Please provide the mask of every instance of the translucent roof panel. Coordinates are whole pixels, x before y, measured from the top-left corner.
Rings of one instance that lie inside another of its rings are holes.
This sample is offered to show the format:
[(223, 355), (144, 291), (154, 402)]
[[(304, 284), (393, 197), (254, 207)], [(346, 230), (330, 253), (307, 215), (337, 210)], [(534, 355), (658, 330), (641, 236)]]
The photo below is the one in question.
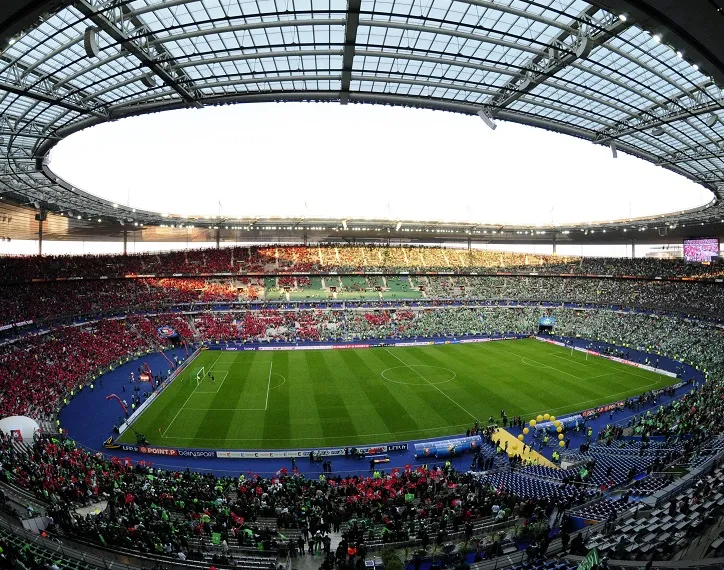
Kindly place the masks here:
[[(0, 175), (0, 186), (62, 209), (55, 196), (71, 196), (75, 191), (52, 179), (39, 186), (26, 173), (30, 161), (37, 167), (56, 141), (81, 128), (118, 118), (167, 109), (236, 102), (306, 100), (383, 103), (445, 110), (471, 115), (481, 112), (494, 120), (510, 120), (564, 132), (653, 161), (705, 185), (717, 194), (724, 181), (722, 162), (724, 133), (721, 88), (661, 38), (581, 0), (480, 0), (222, 0), (132, 0), (120, 3), (97, 0), (78, 0), (71, 5), (44, 16), (0, 53), (0, 113), (9, 144), (1, 145), (9, 168)], [(89, 210), (100, 211), (111, 206), (99, 200), (87, 202)]]

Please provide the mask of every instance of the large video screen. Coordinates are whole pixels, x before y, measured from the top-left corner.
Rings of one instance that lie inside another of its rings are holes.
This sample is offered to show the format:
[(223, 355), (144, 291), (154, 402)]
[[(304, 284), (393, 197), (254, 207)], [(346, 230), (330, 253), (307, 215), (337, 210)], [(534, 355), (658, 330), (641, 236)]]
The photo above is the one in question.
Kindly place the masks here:
[(685, 261), (696, 262), (708, 262), (719, 255), (719, 240), (716, 238), (700, 238), (696, 239), (690, 239), (684, 240), (683, 248)]

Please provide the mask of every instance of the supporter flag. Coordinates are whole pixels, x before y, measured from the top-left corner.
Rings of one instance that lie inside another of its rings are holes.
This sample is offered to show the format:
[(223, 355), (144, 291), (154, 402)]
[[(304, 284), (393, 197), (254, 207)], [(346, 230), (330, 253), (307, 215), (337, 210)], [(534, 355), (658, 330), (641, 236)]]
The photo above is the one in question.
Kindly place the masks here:
[(212, 544), (217, 545), (219, 545), (221, 541), (221, 534), (219, 533), (212, 533)]
[(406, 493), (405, 496), (405, 500), (406, 502), (410, 502), (414, 501), (415, 496), (414, 493)]
[(232, 512), (229, 514), (236, 524), (240, 525), (244, 524), (244, 518), (239, 516), (236, 513)]
[(598, 566), (599, 562), (599, 555), (597, 549), (593, 548), (595, 549), (590, 550), (586, 556), (579, 565), (577, 570), (591, 570), (594, 566)]
[(174, 328), (168, 325), (162, 325), (157, 328), (157, 333), (160, 338), (178, 338), (178, 333), (174, 329)]

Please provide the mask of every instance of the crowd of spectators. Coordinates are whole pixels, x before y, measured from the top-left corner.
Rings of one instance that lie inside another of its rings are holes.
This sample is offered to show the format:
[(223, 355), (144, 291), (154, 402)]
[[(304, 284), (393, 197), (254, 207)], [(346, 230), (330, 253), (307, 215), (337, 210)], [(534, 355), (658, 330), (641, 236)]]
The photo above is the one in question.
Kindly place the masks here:
[[(305, 276), (287, 276), (266, 279), (266, 288), (246, 277), (210, 278), (186, 278), (95, 280), (1, 286), (0, 327), (28, 321), (42, 322), (51, 320), (61, 322), (84, 316), (150, 311), (166, 311), (173, 306), (186, 308), (260, 300), (264, 298), (267, 303), (288, 302), (283, 287), (308, 291), (312, 300), (332, 300), (329, 292), (322, 292), (321, 279)], [(645, 280), (507, 276), (488, 277), (478, 276), (441, 276), (437, 277), (405, 277), (393, 282), (396, 288), (416, 294), (400, 294), (398, 298), (465, 301), (505, 300), (572, 303), (642, 308), (703, 316), (709, 319), (724, 319), (724, 286), (719, 283)], [(347, 296), (353, 291), (374, 290), (383, 279), (378, 276), (348, 278)], [(327, 279), (325, 283), (328, 289), (333, 280)], [(419, 287), (424, 289), (424, 297), (420, 296)]]
[(724, 314), (724, 286), (718, 283), (685, 282), (652, 280), (540, 277), (461, 277), (420, 277), (416, 281), (425, 286), (427, 296), (433, 298), (480, 299), (506, 299), (561, 302), (571, 302), (628, 307), (639, 307), (715, 316)]
[[(518, 495), (516, 481), (524, 472), (498, 478), (454, 471), (451, 467), (412, 466), (367, 476), (332, 476), (310, 479), (282, 468), (274, 477), (264, 478), (249, 474), (233, 477), (155, 469), (145, 462), (134, 466), (129, 460), (107, 459), (79, 448), (66, 437), (36, 436), (31, 447), (23, 451), (13, 446), (9, 437), (0, 434), (0, 479), (32, 492), (45, 505), (53, 522), (48, 532), (74, 536), (107, 547), (131, 548), (139, 553), (184, 560), (202, 559), (201, 550), (213, 543), (268, 549), (283, 545), (293, 550), (305, 546), (305, 540), (343, 525), (363, 549), (367, 529), (381, 528), (384, 540), (399, 541), (418, 539), (424, 544), (442, 544), (461, 531), (469, 539), (475, 521), (516, 522), (523, 528), (541, 523), (547, 533), (550, 520), (565, 520), (563, 513), (591, 498), (582, 488), (566, 482), (555, 483), (557, 491), (534, 496), (527, 492)], [(721, 381), (712, 381), (641, 417), (640, 425), (645, 426), (645, 435), (692, 436), (693, 443), (720, 434), (724, 429), (724, 386)], [(109, 507), (101, 514), (80, 514), (76, 508), (105, 501)], [(276, 519), (278, 532), (256, 522), (263, 517)], [(301, 542), (287, 540), (283, 533), (288, 529), (298, 529)], [(487, 553), (496, 552), (494, 543)]]
[(724, 330), (706, 322), (682, 317), (605, 309), (556, 307), (544, 309), (536, 305), (452, 305), (443, 303), (434, 307), (405, 306), (379, 309), (361, 307), (341, 309), (247, 309), (229, 312), (161, 313), (130, 315), (126, 319), (96, 321), (82, 325), (61, 327), (36, 336), (23, 337), (0, 348), (0, 414), (17, 413), (35, 415), (50, 414), (56, 400), (69, 388), (80, 383), (90, 373), (119, 359), (143, 351), (169, 347), (180, 338), (167, 337), (165, 327), (172, 328), (183, 341), (213, 343), (219, 341), (264, 342), (351, 341), (380, 338), (403, 339), (426, 337), (459, 337), (473, 335), (529, 335), (537, 333), (540, 318), (545, 315), (555, 318), (555, 332), (562, 335), (606, 342), (618, 346), (666, 356), (695, 365), (712, 374), (724, 375), (721, 348), (724, 344)]
[(384, 270), (431, 271), (447, 270), (534, 271), (541, 273), (564, 273), (606, 275), (629, 275), (653, 277), (712, 276), (724, 274), (722, 265), (708, 266), (686, 263), (681, 260), (566, 257), (562, 256), (519, 253), (474, 249), (470, 250), (427, 247), (382, 247), (343, 245), (313, 246), (285, 246), (237, 247), (218, 249), (207, 249), (121, 256), (117, 255), (87, 256), (45, 256), (41, 258), (7, 257), (0, 260), (0, 281), (6, 283), (46, 279), (161, 274), (192, 274), (291, 271), (295, 272)]
[[(542, 315), (555, 318), (555, 333), (668, 356), (708, 371), (710, 380), (694, 391), (633, 420), (629, 427), (638, 435), (691, 436), (694, 443), (724, 432), (724, 330), (709, 322), (671, 314), (656, 314), (590, 307), (543, 309), (535, 304), (488, 305), (474, 299), (569, 301), (600, 305), (656, 307), (686, 313), (724, 314), (721, 284), (657, 281), (569, 278), (440, 276), (419, 278), (427, 297), (457, 300), (432, 306), (415, 304), (318, 308), (238, 308), (224, 312), (148, 312), (73, 326), (62, 326), (0, 346), (0, 416), (23, 415), (49, 419), (58, 403), (98, 374), (119, 361), (172, 343), (158, 329), (171, 326), (186, 341), (289, 342), (383, 338), (452, 337), (482, 334), (535, 334)], [(275, 478), (227, 477), (161, 470), (88, 453), (66, 438), (38, 437), (26, 454), (12, 446), (9, 437), (0, 435), (0, 478), (31, 491), (46, 504), (58, 531), (110, 546), (131, 548), (139, 552), (193, 560), (200, 545), (217, 537), (219, 542), (270, 548), (281, 538), (256, 525), (258, 517), (276, 517), (280, 528), (305, 528), (312, 533), (338, 522), (383, 526), (392, 537), (428, 539), (432, 528), (439, 541), (475, 521), (494, 515), (496, 520), (547, 521), (555, 509), (569, 508), (585, 497), (570, 488), (558, 498), (525, 496), (481, 478), (450, 469), (407, 468), (368, 477), (323, 477), (314, 481), (283, 469)], [(592, 260), (430, 248), (327, 247), (240, 248), (128, 257), (50, 258), (46, 267), (27, 259), (18, 277), (68, 276), (70, 272), (212, 272), (334, 267), (365, 268), (414, 268), (531, 267), (579, 273), (691, 274), (691, 266), (647, 260)], [(47, 314), (93, 314), (138, 307), (164, 308), (171, 304), (228, 303), (257, 290), (259, 283), (240, 275), (230, 278), (155, 278), (71, 281), (3, 287), (0, 323), (47, 318)], [(77, 514), (76, 507), (103, 500), (109, 503), (103, 516)], [(309, 287), (313, 283), (307, 276), (280, 276), (279, 287)], [(384, 281), (374, 276), (365, 282), (373, 288)], [(7, 270), (19, 261), (4, 259)]]
[(21, 343), (3, 345), (0, 349), (0, 417), (15, 415), (27, 415), (38, 418), (50, 418), (59, 401), (70, 391), (80, 389), (90, 375), (100, 370), (107, 371), (108, 367), (122, 358), (136, 356), (149, 346), (142, 336), (134, 333), (122, 321), (106, 320), (79, 327), (63, 327), (42, 335), (27, 338)]
[[(274, 517), (280, 529), (300, 529), (302, 537), (330, 531), (346, 522), (359, 543), (365, 541), (365, 534), (360, 530), (379, 525), (398, 540), (421, 538), (423, 543), (435, 540), (442, 545), (448, 535), (470, 528), (475, 521), (493, 517), (495, 521), (516, 520), (527, 523), (543, 520), (559, 505), (552, 499), (519, 496), (509, 489), (497, 488), (472, 474), (460, 473), (449, 467), (407, 466), (387, 474), (309, 479), (284, 469), (275, 477), (263, 478), (255, 476), (221, 477), (190, 472), (165, 471), (115, 458), (108, 460), (79, 448), (66, 437), (37, 436), (28, 452), (17, 451), (7, 436), (0, 436), (0, 478), (31, 491), (46, 504), (54, 523), (49, 532), (60, 532), (111, 547), (129, 548), (137, 552), (192, 560), (199, 543), (210, 544), (216, 534), (218, 544), (272, 548), (284, 539), (282, 534), (273, 536), (255, 523), (260, 517)], [(100, 515), (80, 515), (76, 508), (106, 500), (109, 507)]]
[(136, 310), (152, 310), (172, 305), (254, 300), (260, 295), (260, 289), (248, 283), (242, 283), (237, 279), (222, 280), (198, 278), (166, 278), (156, 279), (87, 280), (0, 286), (0, 326), (29, 321), (43, 322), (52, 319), (109, 314), (115, 312), (128, 312)]

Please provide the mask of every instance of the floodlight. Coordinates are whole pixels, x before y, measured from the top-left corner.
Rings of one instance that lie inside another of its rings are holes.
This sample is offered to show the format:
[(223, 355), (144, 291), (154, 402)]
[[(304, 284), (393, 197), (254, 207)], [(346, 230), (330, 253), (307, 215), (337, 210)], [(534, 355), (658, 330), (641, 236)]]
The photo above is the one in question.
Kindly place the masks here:
[(489, 113), (482, 109), (476, 113), (491, 130), (495, 130), (497, 128), (497, 124), (493, 120)]
[(156, 85), (156, 80), (155, 76), (151, 73), (147, 73), (142, 76), (140, 80), (143, 85), (150, 89), (154, 88)]
[(87, 27), (84, 33), (84, 40), (83, 42), (85, 51), (88, 58), (98, 57), (100, 53), (100, 49), (98, 43), (98, 39), (97, 30), (92, 27)]

